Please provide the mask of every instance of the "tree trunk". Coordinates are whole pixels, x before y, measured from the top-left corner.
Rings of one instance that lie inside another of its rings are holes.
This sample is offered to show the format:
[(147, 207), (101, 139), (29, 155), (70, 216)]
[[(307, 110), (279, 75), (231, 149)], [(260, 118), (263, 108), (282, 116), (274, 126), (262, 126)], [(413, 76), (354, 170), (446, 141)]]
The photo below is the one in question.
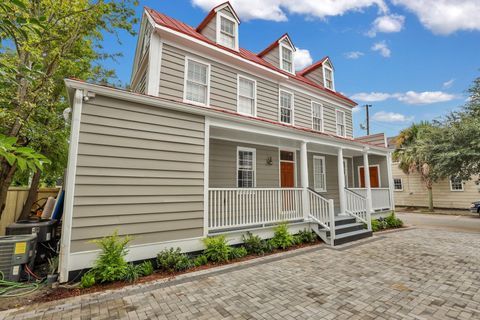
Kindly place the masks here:
[(0, 169), (1, 167), (0, 174), (0, 220), (6, 204), (6, 199), (8, 190), (11, 184), (14, 174), (16, 170), (16, 164), (13, 165), (15, 166), (10, 166), (7, 161), (4, 159), (0, 161)]
[(42, 171), (38, 170), (34, 173), (31, 183), (27, 198), (20, 215), (19, 220), (27, 220), (30, 216), (32, 207), (34, 202), (36, 201), (38, 189), (39, 183), (40, 185), (41, 172)]
[(426, 190), (428, 190), (428, 201), (429, 211), (432, 212), (434, 211), (433, 198), (433, 191), (432, 187), (430, 187)]

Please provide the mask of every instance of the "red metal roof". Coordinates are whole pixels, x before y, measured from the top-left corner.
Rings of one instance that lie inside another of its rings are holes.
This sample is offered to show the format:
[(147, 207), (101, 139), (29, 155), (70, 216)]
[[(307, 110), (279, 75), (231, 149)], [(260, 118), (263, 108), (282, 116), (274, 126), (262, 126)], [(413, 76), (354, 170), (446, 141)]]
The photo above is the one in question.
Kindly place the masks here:
[(241, 48), (237, 51), (220, 45), (209, 39), (202, 34), (196, 31), (192, 26), (147, 7), (145, 7), (146, 12), (150, 15), (157, 24), (162, 26), (182, 33), (229, 52), (250, 61), (268, 68), (277, 72), (285, 75), (292, 79), (293, 79), (330, 94), (339, 98), (347, 102), (352, 107), (358, 104), (356, 102), (337, 92), (328, 89), (306, 78), (299, 74), (291, 74), (274, 66), (247, 49)]
[(323, 65), (323, 64), (329, 57), (327, 56), (325, 57), (313, 64), (297, 72), (297, 75), (303, 76), (314, 70)]
[(280, 45), (279, 44), (280, 40), (286, 36), (287, 36), (292, 44), (294, 43), (291, 41), (289, 36), (288, 33), (284, 33), (284, 34), (272, 43), (266, 48), (264, 50), (257, 54), (260, 57), (262, 57), (275, 48)]

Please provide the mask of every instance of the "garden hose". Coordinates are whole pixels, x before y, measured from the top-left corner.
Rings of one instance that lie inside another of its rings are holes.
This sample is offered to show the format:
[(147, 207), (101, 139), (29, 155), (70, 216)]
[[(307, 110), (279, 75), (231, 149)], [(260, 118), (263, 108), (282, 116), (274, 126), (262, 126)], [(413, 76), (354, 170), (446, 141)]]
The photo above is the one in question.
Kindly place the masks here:
[(39, 284), (37, 282), (29, 283), (23, 283), (8, 281), (4, 280), (4, 275), (2, 271), (0, 271), (0, 297), (17, 297), (29, 294), (35, 291), (39, 288)]

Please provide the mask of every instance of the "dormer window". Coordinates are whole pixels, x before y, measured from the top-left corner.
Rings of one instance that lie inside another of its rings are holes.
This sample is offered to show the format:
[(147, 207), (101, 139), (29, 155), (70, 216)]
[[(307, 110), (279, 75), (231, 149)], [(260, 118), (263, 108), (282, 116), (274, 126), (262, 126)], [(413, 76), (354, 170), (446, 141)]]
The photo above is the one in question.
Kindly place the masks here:
[(217, 13), (217, 43), (223, 46), (236, 50), (238, 50), (238, 26), (237, 21), (221, 13)]
[(290, 73), (293, 73), (293, 50), (290, 48), (284, 45), (280, 45), (280, 65), (281, 69)]
[(333, 71), (331, 68), (325, 65), (323, 67), (324, 83), (324, 87), (333, 91), (335, 90), (334, 86), (334, 82)]

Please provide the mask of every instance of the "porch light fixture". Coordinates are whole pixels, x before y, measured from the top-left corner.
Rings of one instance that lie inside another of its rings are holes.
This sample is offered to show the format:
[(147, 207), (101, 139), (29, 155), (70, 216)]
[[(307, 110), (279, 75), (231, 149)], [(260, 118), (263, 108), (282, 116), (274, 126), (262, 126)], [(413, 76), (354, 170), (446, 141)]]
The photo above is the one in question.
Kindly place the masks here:
[(268, 156), (266, 160), (266, 165), (270, 165), (269, 166), (273, 165), (273, 160), (271, 156)]

